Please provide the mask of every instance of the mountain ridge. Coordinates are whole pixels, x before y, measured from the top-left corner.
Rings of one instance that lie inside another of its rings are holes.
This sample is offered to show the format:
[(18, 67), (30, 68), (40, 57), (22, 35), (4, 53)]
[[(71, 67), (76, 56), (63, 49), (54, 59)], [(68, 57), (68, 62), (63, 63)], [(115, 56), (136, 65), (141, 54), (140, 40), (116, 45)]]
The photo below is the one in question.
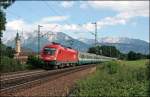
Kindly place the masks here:
[[(127, 53), (132, 50), (133, 51), (138, 53), (149, 54), (149, 43), (145, 41), (138, 39), (133, 39), (125, 37), (103, 37), (99, 39), (98, 40), (98, 44), (101, 45), (109, 45), (114, 46), (122, 52), (125, 53)], [(56, 35), (46, 36), (48, 37), (42, 37), (40, 40), (40, 47), (42, 48), (43, 46), (52, 42), (57, 42), (62, 44), (63, 45), (68, 46), (80, 51), (85, 52), (89, 49), (87, 48), (94, 46), (95, 42), (95, 40), (93, 39), (89, 39), (83, 38), (75, 39), (68, 35), (62, 32), (58, 32), (54, 34)], [(37, 44), (38, 46), (37, 37), (34, 35), (30, 35), (28, 38), (22, 41), (21, 42), (22, 47), (31, 49), (36, 52), (37, 52)], [(9, 46), (15, 47), (15, 42), (14, 40), (10, 40), (5, 43)]]

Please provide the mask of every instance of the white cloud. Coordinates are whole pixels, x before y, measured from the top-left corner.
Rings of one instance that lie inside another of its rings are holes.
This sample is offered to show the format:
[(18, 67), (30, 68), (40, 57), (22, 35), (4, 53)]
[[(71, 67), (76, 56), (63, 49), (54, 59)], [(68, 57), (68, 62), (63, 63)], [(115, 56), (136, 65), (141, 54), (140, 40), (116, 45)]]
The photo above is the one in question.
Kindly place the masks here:
[(6, 26), (7, 27), (12, 30), (21, 30), (22, 27), (26, 25), (25, 24), (24, 21), (20, 19), (21, 20), (15, 20), (7, 23)]
[(111, 26), (121, 24), (125, 24), (130, 20), (127, 18), (122, 17), (118, 16), (114, 16), (116, 17), (107, 17), (100, 21), (98, 21), (98, 23), (100, 27), (107, 26)]
[[(4, 38), (7, 39), (8, 39), (13, 36), (7, 33), (12, 33), (12, 34), (16, 33), (17, 29), (21, 31), (23, 27), (24, 32), (24, 37), (28, 37), (30, 35), (29, 33), (35, 34), (36, 36), (36, 34), (32, 32), (35, 30), (37, 30), (37, 25), (39, 24), (43, 26), (41, 29), (41, 32), (44, 33), (48, 31), (59, 32), (83, 32), (81, 33), (88, 32), (93, 32), (94, 30), (94, 25), (90, 23), (82, 24), (84, 25), (70, 24), (71, 25), (65, 24), (60, 24), (55, 22), (62, 21), (64, 21), (68, 19), (70, 17), (68, 16), (51, 16), (49, 17), (45, 17), (40, 20), (33, 23), (28, 23), (26, 22), (22, 19), (10, 21), (9, 20), (6, 26), (6, 31), (4, 34)], [(98, 21), (97, 20), (98, 25), (98, 29), (100, 29), (103, 27), (108, 26), (112, 26), (116, 25), (125, 24), (130, 21), (130, 19), (135, 17), (137, 16), (141, 16), (148, 17), (149, 15), (149, 3), (146, 2), (148, 1), (130, 1), (132, 2), (124, 1), (116, 1), (118, 2), (112, 1), (89, 1), (88, 4), (88, 6), (90, 6), (94, 8), (106, 8), (111, 9), (118, 12), (119, 13), (115, 16), (111, 17), (106, 17)], [(70, 2), (71, 1), (67, 2), (70, 3)], [(84, 4), (83, 2), (82, 4)], [(57, 28), (56, 26), (57, 24)], [(66, 5), (67, 7), (67, 4)]]
[(45, 17), (40, 21), (43, 22), (50, 22), (63, 21), (67, 20), (69, 17), (70, 16), (51, 16), (49, 17)]
[[(35, 36), (35, 32), (37, 29), (37, 27), (40, 23), (40, 25), (45, 26), (40, 29), (44, 31), (42, 32), (45, 33), (47, 31), (53, 31), (57, 32), (62, 30), (63, 29), (62, 25), (61, 25), (57, 23), (53, 23), (58, 21), (61, 22), (59, 21), (64, 21), (68, 19), (70, 17), (68, 16), (52, 16), (50, 17), (45, 17), (40, 20), (33, 23), (28, 23), (26, 22), (22, 19), (15, 20), (9, 21), (7, 22), (6, 26), (6, 30), (4, 34), (5, 41), (6, 40), (8, 40), (12, 38), (16, 35), (16, 34), (18, 30), (20, 34), (22, 34), (22, 30), (23, 30), (24, 36), (24, 38), (28, 38), (26, 37), (30, 36), (30, 33)], [(57, 28), (56, 26), (57, 24)]]
[[(15, 35), (17, 30), (18, 30), (21, 35), (21, 32), (23, 27), (24, 35), (23, 37), (27, 38), (28, 37), (32, 34), (34, 37), (36, 34), (37, 33), (33, 31), (37, 30), (37, 25), (39, 25), (39, 24), (43, 26), (41, 29), (41, 33), (43, 34), (49, 31), (51, 31), (55, 33), (60, 32), (75, 32), (77, 33), (78, 31), (78, 34), (82, 32), (82, 33), (87, 32), (93, 32), (94, 30), (94, 25), (90, 23), (82, 24), (84, 25), (70, 24), (71, 25), (65, 24), (61, 24), (57, 23), (47, 22), (46, 18), (42, 18), (42, 19), (36, 22), (32, 23), (28, 23), (22, 20), (17, 20), (9, 21), (6, 26), (6, 33), (4, 33), (4, 38), (8, 40), (13, 37), (9, 34), (7, 34), (11, 32), (14, 36)], [(98, 29), (99, 29), (105, 26), (110, 26), (120, 24), (124, 24), (126, 23), (128, 19), (127, 18), (123, 18), (119, 16), (115, 16), (117, 17), (107, 17), (99, 21), (98, 22)], [(43, 22), (44, 21), (46, 22)]]
[(33, 36), (34, 35), (33, 32), (35, 31), (37, 24), (36, 26), (33, 22), (33, 24), (25, 22), (23, 19), (19, 19), (17, 20), (8, 21), (6, 24), (6, 32), (5, 30), (3, 37), (4, 35), (3, 39), (4, 37), (5, 41), (9, 40), (15, 37), (15, 36), (17, 32), (18, 31), (21, 35), (23, 30), (24, 34), (24, 38), (27, 38), (31, 32)]
[(73, 6), (74, 4), (74, 2), (72, 1), (64, 1), (61, 3), (61, 7), (62, 6), (65, 8), (69, 8)]
[[(97, 20), (98, 24), (98, 29), (99, 29), (105, 26), (111, 26), (121, 24), (126, 24), (129, 20), (130, 22), (130, 19), (135, 17), (137, 16), (148, 17), (149, 15), (149, 1), (88, 1), (88, 4), (85, 3), (84, 6), (86, 5), (89, 6), (93, 8), (100, 9), (106, 9), (113, 10), (119, 13), (115, 16), (111, 17), (106, 17), (98, 21)], [(91, 29), (90, 24), (86, 24), (84, 28), (86, 28), (90, 30)], [(82, 6), (84, 5), (82, 4), (81, 4)]]
[(127, 14), (132, 17), (137, 16), (149, 16), (149, 1), (90, 1), (88, 2), (91, 7), (101, 9), (109, 9), (119, 12), (121, 14)]

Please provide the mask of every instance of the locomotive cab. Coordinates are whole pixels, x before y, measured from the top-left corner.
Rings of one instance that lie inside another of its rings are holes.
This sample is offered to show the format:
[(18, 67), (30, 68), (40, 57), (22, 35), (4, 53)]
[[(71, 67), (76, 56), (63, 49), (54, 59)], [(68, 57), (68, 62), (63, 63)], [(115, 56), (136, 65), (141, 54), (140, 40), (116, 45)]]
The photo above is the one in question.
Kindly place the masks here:
[(50, 56), (55, 55), (56, 49), (57, 48), (49, 48), (45, 47), (43, 50), (43, 53), (46, 55), (52, 55)]
[(41, 59), (46, 62), (48, 62), (56, 60), (56, 54), (57, 48), (44, 47), (41, 53)]
[(78, 61), (78, 57), (77, 53), (78, 55), (77, 51), (69, 48), (67, 48), (59, 44), (57, 44), (53, 43), (53, 44), (48, 45), (43, 48), (41, 54), (41, 59), (46, 63), (48, 67), (63, 67), (72, 65), (77, 63)]

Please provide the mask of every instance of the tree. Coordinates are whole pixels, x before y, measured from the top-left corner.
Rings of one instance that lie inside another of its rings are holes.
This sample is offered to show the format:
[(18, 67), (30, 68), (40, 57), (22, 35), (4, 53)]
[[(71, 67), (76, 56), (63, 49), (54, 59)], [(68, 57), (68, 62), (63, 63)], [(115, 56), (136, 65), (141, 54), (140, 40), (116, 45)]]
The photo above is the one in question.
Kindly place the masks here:
[(9, 57), (9, 58), (13, 58), (15, 53), (15, 49), (14, 51), (11, 47), (7, 47), (5, 53), (5, 55)]
[(150, 54), (147, 54), (146, 57), (148, 59), (150, 59)]
[(115, 48), (117, 47), (112, 46), (108, 46), (102, 45), (104, 46), (98, 46), (89, 48), (88, 53), (93, 53), (98, 55), (102, 55), (110, 57), (119, 57), (121, 53), (120, 52), (120, 51)]
[(1, 43), (2, 31), (6, 30), (5, 29), (6, 20), (6, 16), (3, 10), (9, 7), (15, 0), (1, 0), (0, 3), (0, 45)]
[(100, 52), (101, 50), (100, 46), (95, 46), (97, 47), (93, 47), (89, 48), (88, 53), (92, 53), (100, 55), (102, 53)]
[(148, 55), (145, 55), (140, 53), (136, 53), (132, 51), (130, 51), (127, 55), (127, 59), (130, 60), (135, 60), (148, 58)]
[(136, 58), (136, 53), (132, 51), (130, 51), (127, 56), (128, 56), (128, 60), (135, 60)]
[[(1, 41), (2, 35), (2, 33), (5, 29), (6, 20), (6, 16), (4, 12), (4, 8), (5, 9), (11, 5), (15, 0), (1, 0), (0, 3), (0, 61), (1, 61), (2, 57), (1, 51), (2, 53), (1, 45), (2, 47), (1, 43), (2, 45), (2, 39)], [(1, 63), (1, 62), (0, 62), (0, 63)]]

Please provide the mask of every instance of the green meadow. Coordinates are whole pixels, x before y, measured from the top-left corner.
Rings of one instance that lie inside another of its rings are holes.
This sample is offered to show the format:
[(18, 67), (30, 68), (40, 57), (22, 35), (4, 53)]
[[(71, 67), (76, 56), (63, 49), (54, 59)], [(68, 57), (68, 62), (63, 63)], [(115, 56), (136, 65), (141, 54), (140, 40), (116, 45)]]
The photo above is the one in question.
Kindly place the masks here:
[(71, 95), (76, 96), (90, 96), (88, 97), (97, 96), (128, 96), (126, 97), (130, 96), (132, 97), (137, 96), (141, 97), (142, 96), (146, 96), (150, 95), (148, 90), (149, 83), (149, 79), (148, 75), (149, 71), (148, 69), (150, 66), (148, 62), (148, 60), (127, 61), (123, 61), (119, 60), (120, 61), (116, 61), (106, 62), (97, 66), (97, 70), (92, 74), (91, 74), (87, 77), (81, 80), (77, 81), (77, 85), (76, 85), (75, 89)]

